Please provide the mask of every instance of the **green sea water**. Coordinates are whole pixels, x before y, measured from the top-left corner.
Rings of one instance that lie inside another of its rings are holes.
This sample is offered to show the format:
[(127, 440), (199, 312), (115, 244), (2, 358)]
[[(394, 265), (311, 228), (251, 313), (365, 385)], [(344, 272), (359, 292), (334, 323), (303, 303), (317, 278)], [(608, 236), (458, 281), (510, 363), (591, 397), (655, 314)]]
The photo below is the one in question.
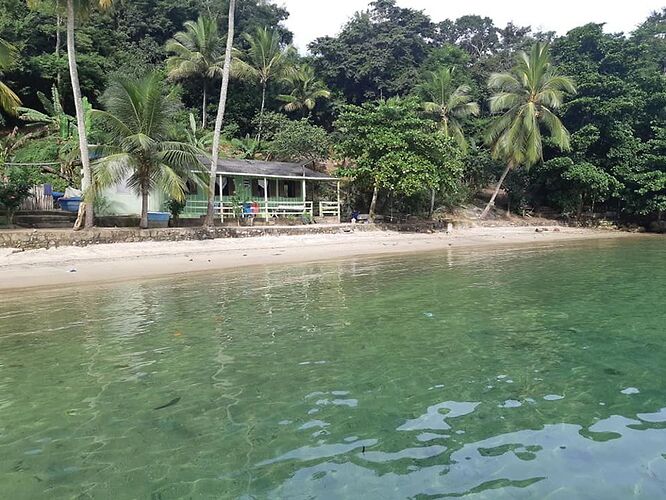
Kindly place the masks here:
[(253, 269), (101, 286), (0, 295), (0, 498), (155, 499), (190, 498), (390, 499), (475, 498), (595, 499), (666, 498), (666, 239), (648, 238), (517, 249), (473, 250)]

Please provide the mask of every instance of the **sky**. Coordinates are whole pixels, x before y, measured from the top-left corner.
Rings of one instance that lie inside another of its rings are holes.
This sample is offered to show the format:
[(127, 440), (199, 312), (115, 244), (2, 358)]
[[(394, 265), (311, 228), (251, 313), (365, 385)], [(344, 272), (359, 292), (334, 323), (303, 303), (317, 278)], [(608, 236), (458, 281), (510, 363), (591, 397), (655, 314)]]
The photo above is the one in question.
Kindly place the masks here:
[[(539, 3), (532, 0), (397, 0), (398, 5), (425, 11), (436, 22), (449, 18), (454, 19), (463, 15), (474, 14), (491, 17), (497, 25), (503, 26), (510, 21), (523, 26), (528, 25), (546, 31), (555, 31), (562, 35), (572, 28), (591, 22), (606, 23), (606, 32), (631, 31), (652, 12), (666, 6), (666, 0), (560, 0), (550, 3), (552, 8), (539, 8)], [(369, 1), (363, 0), (273, 0), (276, 4), (286, 7), (291, 14), (285, 24), (294, 34), (294, 44), (304, 53), (309, 42), (320, 36), (336, 35), (349, 18), (357, 11), (366, 9)], [(547, 6), (547, 1), (540, 5)]]

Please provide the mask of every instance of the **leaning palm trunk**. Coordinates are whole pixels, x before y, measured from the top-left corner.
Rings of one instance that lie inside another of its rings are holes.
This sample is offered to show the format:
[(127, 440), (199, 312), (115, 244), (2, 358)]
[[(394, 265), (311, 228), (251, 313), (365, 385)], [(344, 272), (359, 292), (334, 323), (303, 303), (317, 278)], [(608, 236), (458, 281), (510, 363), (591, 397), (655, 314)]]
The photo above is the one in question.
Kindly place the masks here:
[(231, 57), (233, 45), (234, 31), (234, 26), (235, 0), (230, 0), (228, 22), (228, 30), (223, 73), (218, 110), (215, 125), (212, 149), (210, 173), (207, 212), (204, 225), (209, 227), (214, 225), (214, 220), (215, 183), (217, 174), (217, 163), (219, 155), (219, 149), (221, 130), (225, 112), (228, 87), (230, 75)]
[(511, 162), (509, 162), (506, 167), (504, 171), (497, 184), (493, 194), (491, 198), (480, 216), (480, 219), (484, 219), (494, 204), (496, 198), (507, 175), (513, 166)]
[(74, 99), (79, 142), (80, 154), (83, 172), (82, 181), (82, 190), (84, 194), (82, 215), (81, 210), (75, 224), (75, 228), (80, 228), (81, 224), (81, 216), (84, 215), (85, 219), (85, 228), (91, 228), (94, 223), (93, 205), (90, 198), (92, 195), (92, 178), (89, 157), (85, 120), (76, 60), (75, 41), (74, 35), (75, 21), (74, 0), (67, 0), (67, 47), (70, 77)]

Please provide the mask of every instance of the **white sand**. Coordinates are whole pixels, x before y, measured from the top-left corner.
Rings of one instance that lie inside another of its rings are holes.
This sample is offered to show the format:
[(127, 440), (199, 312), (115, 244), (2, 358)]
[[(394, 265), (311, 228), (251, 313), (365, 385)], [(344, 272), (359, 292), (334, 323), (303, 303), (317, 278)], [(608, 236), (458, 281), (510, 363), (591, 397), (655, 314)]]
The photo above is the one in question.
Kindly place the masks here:
[(24, 288), (118, 281), (248, 266), (286, 264), (361, 256), (433, 251), (451, 248), (509, 245), (544, 244), (583, 239), (620, 238), (635, 236), (627, 233), (586, 229), (560, 228), (556, 232), (552, 226), (545, 232), (535, 232), (535, 227), (481, 227), (457, 230), (452, 233), (419, 234), (378, 231), (298, 236), (271, 236), (235, 239), (221, 239), (201, 241), (122, 243), (94, 245), (85, 247), (64, 247), (16, 252), (0, 248), (0, 291)]

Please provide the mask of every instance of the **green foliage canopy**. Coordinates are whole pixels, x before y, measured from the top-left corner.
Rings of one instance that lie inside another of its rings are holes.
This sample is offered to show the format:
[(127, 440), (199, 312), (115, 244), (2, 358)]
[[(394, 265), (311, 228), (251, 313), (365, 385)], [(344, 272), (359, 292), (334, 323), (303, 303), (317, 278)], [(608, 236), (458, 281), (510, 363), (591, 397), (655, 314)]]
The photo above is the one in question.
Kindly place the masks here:
[(421, 116), (419, 101), (412, 99), (391, 98), (385, 101), (366, 103), (361, 106), (347, 105), (336, 122), (336, 148), (338, 155), (351, 161), (351, 166), (341, 168), (339, 174), (369, 185), (406, 195), (411, 195), (420, 191), (444, 188), (454, 189), (462, 171), (461, 154), (455, 143), (438, 131), (435, 122)]

